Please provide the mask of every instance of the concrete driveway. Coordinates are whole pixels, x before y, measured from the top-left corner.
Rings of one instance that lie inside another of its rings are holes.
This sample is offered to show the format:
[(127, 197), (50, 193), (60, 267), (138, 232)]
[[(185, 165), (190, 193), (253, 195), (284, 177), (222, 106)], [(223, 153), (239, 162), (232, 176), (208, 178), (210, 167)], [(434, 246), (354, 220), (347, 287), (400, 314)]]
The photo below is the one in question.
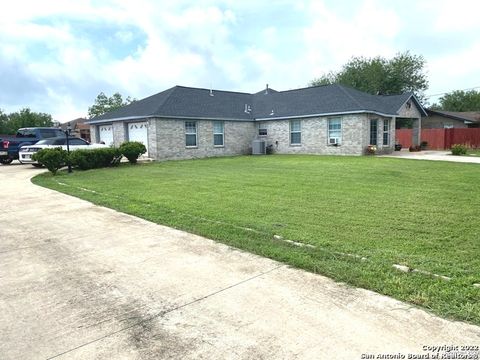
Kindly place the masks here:
[(444, 161), (455, 162), (472, 163), (476, 163), (480, 164), (480, 157), (467, 155), (463, 156), (457, 156), (451, 155), (451, 151), (446, 151), (428, 150), (417, 152), (409, 152), (407, 148), (400, 151), (396, 151), (391, 154), (387, 155), (380, 155), (383, 157), (391, 157), (405, 159), (423, 160)]
[(158, 225), (33, 185), (28, 179), (39, 171), (29, 166), (0, 166), (2, 219), (0, 233), (0, 359), (7, 359), (236, 359), (361, 359), (363, 354), (427, 354), (423, 346), (462, 345), (480, 345), (480, 328), (462, 323), (447, 321), (403, 303), (369, 291), (348, 287), (321, 276), (290, 268), (277, 262), (246, 253), (206, 239)]

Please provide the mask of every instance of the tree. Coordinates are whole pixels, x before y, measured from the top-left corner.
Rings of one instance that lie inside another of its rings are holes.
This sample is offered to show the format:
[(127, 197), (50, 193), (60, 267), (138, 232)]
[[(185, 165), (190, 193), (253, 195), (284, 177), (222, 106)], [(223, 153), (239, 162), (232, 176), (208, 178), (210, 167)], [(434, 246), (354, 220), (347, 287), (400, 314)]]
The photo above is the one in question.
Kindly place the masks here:
[(0, 108), (0, 134), (9, 134), (8, 121), (8, 117)]
[(463, 111), (480, 111), (480, 91), (473, 90), (467, 91), (457, 90), (450, 93), (443, 95), (439, 100), (439, 104), (433, 104), (430, 108), (433, 110), (456, 111), (462, 112)]
[(89, 107), (88, 112), (89, 118), (91, 118), (102, 115), (106, 113), (117, 109), (136, 101), (136, 99), (132, 99), (129, 95), (124, 101), (121, 94), (117, 92), (112, 95), (111, 97), (107, 97), (102, 91), (96, 98), (93, 106)]
[(53, 126), (52, 115), (44, 113), (32, 112), (29, 108), (25, 108), (17, 112), (11, 113), (7, 115), (0, 110), (0, 133), (7, 134), (15, 134), (18, 129), (24, 127), (49, 127)]
[(310, 86), (314, 86), (337, 83), (349, 86), (368, 93), (385, 95), (396, 94), (407, 92), (414, 92), (419, 99), (424, 100), (424, 92), (428, 87), (428, 81), (424, 71), (425, 61), (423, 57), (410, 54), (408, 51), (403, 53), (399, 53), (391, 59), (386, 59), (379, 56), (373, 58), (355, 57), (348, 61), (339, 72), (330, 72), (325, 74), (319, 78), (311, 81)]

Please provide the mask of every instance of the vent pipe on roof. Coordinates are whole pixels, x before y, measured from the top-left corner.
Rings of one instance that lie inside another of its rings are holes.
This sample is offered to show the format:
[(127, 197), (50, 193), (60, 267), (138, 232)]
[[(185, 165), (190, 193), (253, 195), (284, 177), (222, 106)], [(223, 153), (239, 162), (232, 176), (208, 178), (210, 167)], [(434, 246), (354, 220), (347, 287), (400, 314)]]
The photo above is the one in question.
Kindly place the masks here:
[(251, 107), (247, 104), (245, 104), (245, 108), (244, 112), (248, 114), (250, 114), (251, 110)]
[(209, 96), (214, 96), (213, 91), (214, 90), (210, 89), (209, 94)]
[(269, 86), (270, 85), (266, 84), (265, 95), (267, 95), (268, 94)]

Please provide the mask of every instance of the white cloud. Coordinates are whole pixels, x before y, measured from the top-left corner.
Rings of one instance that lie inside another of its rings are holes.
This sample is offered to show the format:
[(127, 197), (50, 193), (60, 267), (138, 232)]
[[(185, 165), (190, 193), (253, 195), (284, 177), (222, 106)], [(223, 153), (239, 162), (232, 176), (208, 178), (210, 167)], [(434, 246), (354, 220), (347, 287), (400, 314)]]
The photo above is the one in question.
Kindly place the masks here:
[[(480, 45), (475, 36), (480, 26), (475, 17), (478, 12), (477, 1), (410, 1), (395, 3), (366, 0), (349, 4), (316, 0), (281, 0), (273, 2), (220, 0), (178, 1), (129, 0), (85, 1), (36, 1), (16, 0), (0, 12), (0, 73), (7, 73), (10, 85), (0, 84), (13, 92), (7, 96), (0, 95), (0, 107), (14, 112), (20, 106), (40, 106), (33, 110), (49, 112), (63, 122), (86, 113), (88, 107), (100, 91), (111, 93), (116, 91), (139, 98), (161, 91), (176, 84), (256, 92), (267, 83), (279, 90), (305, 86), (309, 81), (325, 72), (338, 69), (353, 56), (391, 56), (412, 46), (425, 50), (432, 87), (473, 86), (471, 78), (480, 76), (477, 62)], [(415, 37), (404, 40), (406, 34), (427, 34), (435, 39), (437, 34), (461, 34), (462, 49), (440, 56), (428, 48), (428, 44), (414, 43)], [(14, 81), (26, 83), (22, 89)]]
[(306, 53), (309, 66), (317, 76), (330, 70), (336, 70), (353, 56), (360, 56), (373, 57), (378, 55), (385, 56), (391, 56), (396, 52), (394, 41), (400, 30), (401, 21), (393, 11), (379, 2), (367, 0), (360, 5), (356, 13), (351, 16), (347, 14), (333, 12), (322, 2), (312, 2), (309, 10), (312, 21), (304, 30)]

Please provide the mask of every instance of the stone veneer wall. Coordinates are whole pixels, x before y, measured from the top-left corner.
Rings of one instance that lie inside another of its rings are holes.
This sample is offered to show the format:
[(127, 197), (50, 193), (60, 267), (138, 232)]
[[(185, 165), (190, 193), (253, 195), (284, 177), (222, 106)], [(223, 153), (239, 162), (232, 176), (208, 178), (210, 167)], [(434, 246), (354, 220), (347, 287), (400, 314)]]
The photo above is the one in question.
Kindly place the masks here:
[(251, 153), (251, 143), (254, 138), (255, 132), (255, 125), (253, 122), (233, 121), (224, 121), (224, 147), (217, 147), (213, 145), (213, 121), (207, 120), (196, 120), (197, 124), (197, 146), (193, 148), (185, 146), (185, 120), (163, 119), (149, 119), (149, 151), (150, 157), (158, 160), (169, 159), (184, 159), (247, 154)]
[[(393, 151), (394, 145), (394, 140), (395, 122), (391, 119), (390, 132), (391, 141), (389, 146), (382, 146), (383, 130), (383, 117), (363, 114), (299, 119), (301, 123), (302, 140), (300, 145), (290, 145), (290, 120), (278, 120), (264, 121), (260, 123), (260, 127), (268, 129), (266, 139), (268, 144), (272, 144), (276, 153), (285, 154), (318, 154), (341, 155), (362, 155), (369, 144), (370, 136), (370, 119), (378, 119), (378, 143), (379, 152), (384, 153)], [(328, 119), (339, 118), (342, 120), (342, 141), (340, 145), (334, 146), (328, 144)]]

